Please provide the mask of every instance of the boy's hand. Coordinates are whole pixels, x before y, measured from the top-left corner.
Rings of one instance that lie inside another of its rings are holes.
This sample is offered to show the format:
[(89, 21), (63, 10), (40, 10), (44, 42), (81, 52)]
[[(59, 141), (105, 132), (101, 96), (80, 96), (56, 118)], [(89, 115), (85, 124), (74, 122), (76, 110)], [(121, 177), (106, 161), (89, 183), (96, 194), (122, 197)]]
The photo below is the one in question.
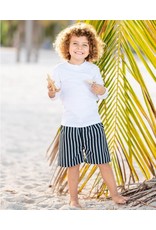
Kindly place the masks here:
[(99, 84), (96, 84), (94, 81), (91, 86), (91, 90), (94, 94), (98, 95), (102, 95), (106, 92), (106, 88), (103, 86)]
[(48, 92), (49, 97), (53, 97), (51, 98), (55, 97), (56, 92), (59, 92), (60, 90), (61, 89), (57, 89), (54, 83), (56, 83), (50, 78), (49, 74), (47, 80), (48, 82), (48, 86), (47, 87), (49, 91)]
[(49, 82), (47, 87), (48, 89), (48, 93), (49, 97), (53, 98), (53, 96), (54, 98), (56, 93), (55, 90), (51, 84)]

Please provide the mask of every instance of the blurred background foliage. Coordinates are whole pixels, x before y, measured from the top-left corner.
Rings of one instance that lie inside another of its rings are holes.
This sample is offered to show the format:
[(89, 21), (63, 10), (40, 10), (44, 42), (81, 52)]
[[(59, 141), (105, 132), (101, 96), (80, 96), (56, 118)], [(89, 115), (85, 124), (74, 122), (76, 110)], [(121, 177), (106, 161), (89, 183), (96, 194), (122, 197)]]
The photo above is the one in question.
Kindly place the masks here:
[(13, 45), (13, 40), (14, 34), (17, 30), (18, 26), (18, 21), (13, 20), (15, 21), (13, 21), (9, 20), (7, 21), (1, 21), (1, 45), (4, 46), (8, 46), (6, 47), (10, 46), (9, 47)]
[[(20, 32), (18, 31), (22, 31), (22, 42), (24, 43), (25, 32), (26, 22), (29, 20), (2, 20), (1, 23), (1, 46), (7, 47), (11, 47), (15, 46), (16, 41), (15, 43), (16, 35)], [(53, 42), (54, 39), (57, 32), (58, 32), (64, 28), (69, 24), (72, 22), (68, 20), (33, 20), (31, 21), (33, 24), (33, 32), (37, 28), (38, 31), (40, 31), (40, 44), (43, 45), (45, 44), (43, 43), (49, 40)]]
[(15, 48), (16, 56), (16, 62), (21, 62), (22, 56), (23, 51), (24, 51), (25, 61), (27, 62), (31, 62), (33, 56), (33, 61), (38, 62), (39, 57), (39, 53), (41, 49), (47, 49), (49, 50), (53, 48), (53, 43), (57, 34), (58, 33), (63, 29), (69, 25), (73, 23), (73, 21), (69, 20), (2, 20), (0, 24), (1, 37), (0, 40), (1, 46), (4, 52), (5, 47), (10, 48)]

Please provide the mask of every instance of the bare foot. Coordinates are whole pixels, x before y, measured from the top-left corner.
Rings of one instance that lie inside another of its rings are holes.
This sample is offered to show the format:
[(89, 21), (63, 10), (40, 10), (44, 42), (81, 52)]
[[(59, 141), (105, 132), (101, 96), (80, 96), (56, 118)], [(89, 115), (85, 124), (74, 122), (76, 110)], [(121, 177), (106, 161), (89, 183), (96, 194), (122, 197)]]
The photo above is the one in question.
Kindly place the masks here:
[(70, 201), (70, 207), (76, 209), (82, 209), (81, 205), (76, 201)]
[(120, 204), (126, 204), (126, 202), (127, 202), (129, 198), (127, 197), (125, 197), (121, 195), (117, 194), (117, 195), (112, 196), (112, 199), (115, 203)]

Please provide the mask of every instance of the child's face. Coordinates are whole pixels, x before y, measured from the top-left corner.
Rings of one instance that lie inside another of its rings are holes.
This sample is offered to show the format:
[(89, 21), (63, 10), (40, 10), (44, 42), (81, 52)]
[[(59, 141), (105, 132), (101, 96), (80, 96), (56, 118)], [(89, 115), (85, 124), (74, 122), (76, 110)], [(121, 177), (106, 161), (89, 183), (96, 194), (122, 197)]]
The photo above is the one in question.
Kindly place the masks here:
[(81, 62), (82, 60), (82, 63), (89, 54), (89, 43), (86, 37), (84, 36), (82, 36), (78, 37), (73, 35), (70, 40), (69, 48), (69, 52), (71, 56), (70, 60), (75, 60), (73, 61)]

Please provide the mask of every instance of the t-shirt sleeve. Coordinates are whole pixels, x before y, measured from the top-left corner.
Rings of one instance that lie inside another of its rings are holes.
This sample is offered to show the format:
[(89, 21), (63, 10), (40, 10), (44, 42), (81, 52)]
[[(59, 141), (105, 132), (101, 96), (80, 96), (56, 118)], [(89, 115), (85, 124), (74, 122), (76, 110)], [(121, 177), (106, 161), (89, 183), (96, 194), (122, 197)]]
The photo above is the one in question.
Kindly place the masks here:
[(53, 80), (55, 85), (57, 89), (60, 89), (60, 90), (58, 93), (57, 91), (54, 98), (51, 98), (51, 100), (55, 100), (59, 98), (60, 96), (61, 90), (61, 83), (59, 70), (56, 68), (54, 68), (51, 75), (51, 79)]
[[(104, 86), (104, 84), (100, 71), (100, 69), (96, 66), (97, 67), (95, 73), (94, 80), (96, 83)], [(97, 95), (98, 99), (106, 99), (108, 95), (108, 88), (105, 87), (106, 89), (105, 93), (102, 95)]]

